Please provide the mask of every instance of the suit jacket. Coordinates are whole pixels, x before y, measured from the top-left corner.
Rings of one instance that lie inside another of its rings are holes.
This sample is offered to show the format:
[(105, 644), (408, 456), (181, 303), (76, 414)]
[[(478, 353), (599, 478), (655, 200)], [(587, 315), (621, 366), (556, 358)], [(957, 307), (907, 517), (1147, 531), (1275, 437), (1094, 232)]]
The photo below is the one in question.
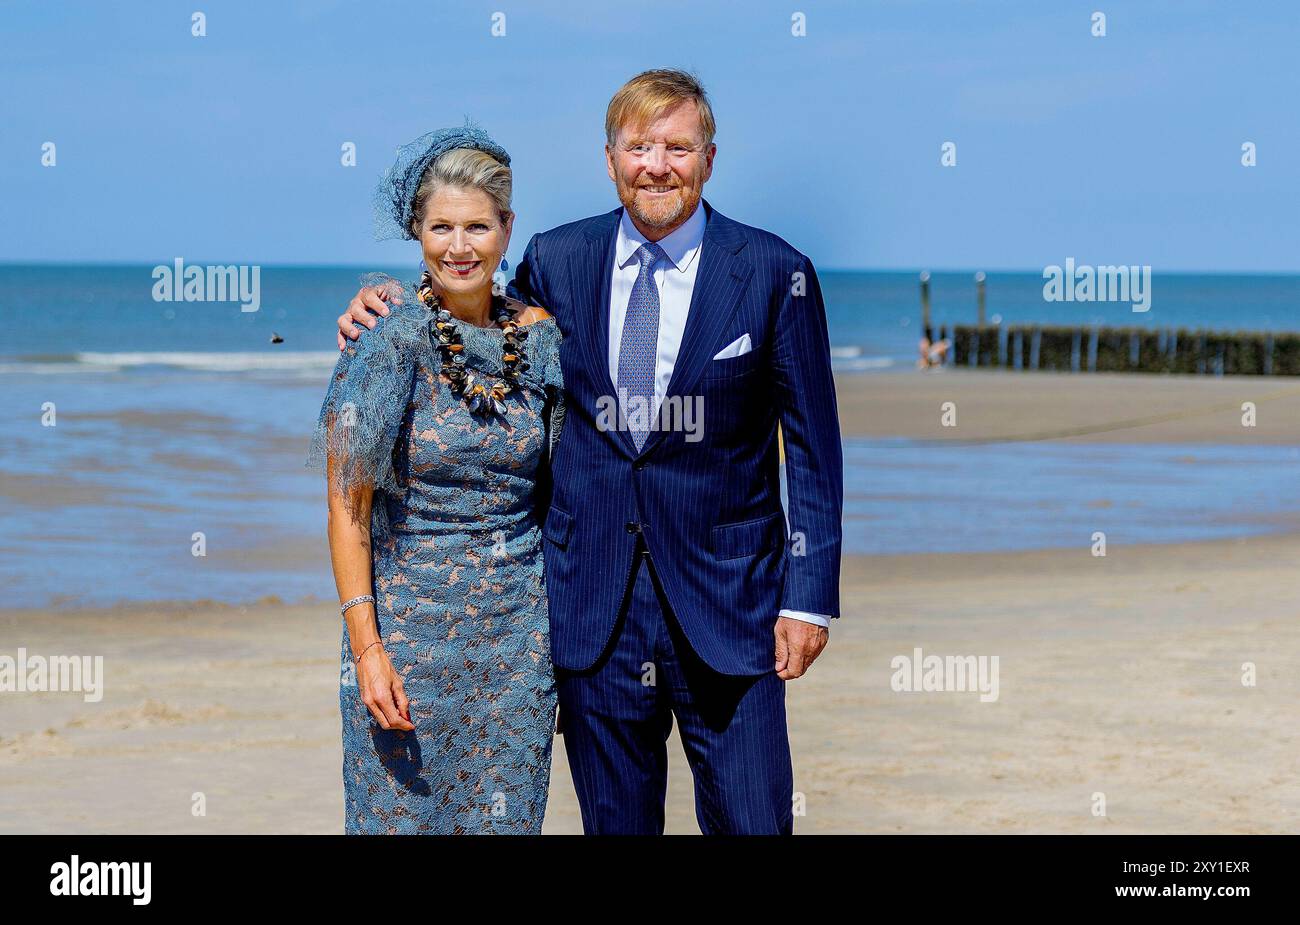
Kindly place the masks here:
[[(621, 208), (533, 236), (510, 287), (512, 296), (550, 310), (563, 332), (561, 354), (566, 410), (563, 431), (551, 460), (550, 503), (543, 523), (545, 572), (550, 614), (552, 656), (558, 667), (578, 671), (591, 667), (610, 643), (631, 575), (637, 535), (644, 536), (673, 612), (696, 653), (717, 672), (752, 676), (774, 670), (774, 627), (780, 608), (838, 616), (842, 504), (842, 453), (823, 299), (811, 261), (777, 236), (730, 220), (703, 201), (707, 222), (687, 323), (664, 405), (703, 411), (695, 426), (652, 430), (641, 451), (607, 411), (616, 395), (608, 364), (609, 292)], [(780, 496), (777, 424), (783, 433), (787, 475), (789, 534)], [(714, 360), (715, 354), (747, 332), (753, 350), (740, 356)]]

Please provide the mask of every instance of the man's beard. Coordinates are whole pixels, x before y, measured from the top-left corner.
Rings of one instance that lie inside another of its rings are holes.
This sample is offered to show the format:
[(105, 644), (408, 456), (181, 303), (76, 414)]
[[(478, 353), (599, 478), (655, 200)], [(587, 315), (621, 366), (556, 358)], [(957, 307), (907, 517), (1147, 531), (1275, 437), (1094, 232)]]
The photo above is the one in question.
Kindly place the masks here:
[(688, 201), (688, 195), (685, 189), (678, 187), (679, 194), (675, 200), (652, 203), (649, 209), (643, 207), (637, 197), (637, 188), (628, 189), (628, 196), (623, 201), (624, 205), (640, 223), (652, 228), (662, 228), (671, 227), (679, 221), (693, 203)]

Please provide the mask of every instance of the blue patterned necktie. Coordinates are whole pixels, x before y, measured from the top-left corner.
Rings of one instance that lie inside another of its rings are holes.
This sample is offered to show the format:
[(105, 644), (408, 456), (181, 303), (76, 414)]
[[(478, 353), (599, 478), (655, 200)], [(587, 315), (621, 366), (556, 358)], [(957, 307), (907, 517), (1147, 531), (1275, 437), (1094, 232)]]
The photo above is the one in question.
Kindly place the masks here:
[(632, 289), (623, 324), (618, 367), (618, 387), (630, 407), (638, 397), (645, 402), (645, 414), (629, 414), (628, 428), (639, 453), (646, 441), (653, 404), (660, 309), (659, 295), (653, 274), (656, 263), (667, 255), (656, 243), (646, 243), (634, 254), (640, 266), (638, 276)]

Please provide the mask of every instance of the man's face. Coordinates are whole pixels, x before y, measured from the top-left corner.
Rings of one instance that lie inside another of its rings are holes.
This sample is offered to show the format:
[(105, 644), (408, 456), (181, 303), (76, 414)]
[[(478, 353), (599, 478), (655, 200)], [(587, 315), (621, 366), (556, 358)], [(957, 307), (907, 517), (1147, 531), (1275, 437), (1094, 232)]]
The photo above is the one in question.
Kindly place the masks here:
[(664, 236), (689, 218), (701, 198), (703, 185), (710, 178), (716, 145), (705, 143), (697, 106), (694, 101), (685, 101), (662, 113), (645, 126), (621, 126), (614, 146), (606, 145), (607, 167), (621, 202), (644, 233), (654, 231), (656, 238)]

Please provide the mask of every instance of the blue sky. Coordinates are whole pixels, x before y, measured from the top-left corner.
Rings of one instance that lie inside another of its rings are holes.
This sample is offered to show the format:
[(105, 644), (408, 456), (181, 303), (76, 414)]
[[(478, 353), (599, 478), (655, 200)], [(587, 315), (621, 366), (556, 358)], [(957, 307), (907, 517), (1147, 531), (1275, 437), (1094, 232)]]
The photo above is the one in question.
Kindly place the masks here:
[[(166, 261), (388, 265), (418, 261), (413, 243), (372, 240), (371, 191), (398, 143), (472, 115), (515, 157), (517, 227), (512, 260), (533, 232), (617, 205), (602, 156), (604, 107), (622, 80), (649, 66), (682, 66), (696, 71), (710, 91), (719, 125), (717, 163), (705, 196), (724, 213), (779, 233), (824, 268), (1038, 269), (1073, 257), (1080, 263), (1152, 264), (1156, 271), (1300, 271), (1300, 3), (1056, 0), (865, 2), (700, 0), (633, 4), (506, 0), (406, 3), (300, 2), (76, 3), (47, 0), (0, 4), (0, 261)], [(1241, 167), (1241, 144), (1257, 144), (1258, 167)], [(957, 144), (957, 167), (939, 166), (944, 141)], [(341, 144), (357, 145), (358, 167), (340, 166)], [(1107, 13), (1107, 36), (1090, 35), (1090, 15)], [(41, 167), (41, 145), (57, 144), (57, 167)], [(207, 15), (207, 36), (191, 36), (193, 10)], [(793, 11), (806, 13), (807, 36), (791, 36)], [(496, 11), (505, 13), (506, 36), (490, 35)]]

